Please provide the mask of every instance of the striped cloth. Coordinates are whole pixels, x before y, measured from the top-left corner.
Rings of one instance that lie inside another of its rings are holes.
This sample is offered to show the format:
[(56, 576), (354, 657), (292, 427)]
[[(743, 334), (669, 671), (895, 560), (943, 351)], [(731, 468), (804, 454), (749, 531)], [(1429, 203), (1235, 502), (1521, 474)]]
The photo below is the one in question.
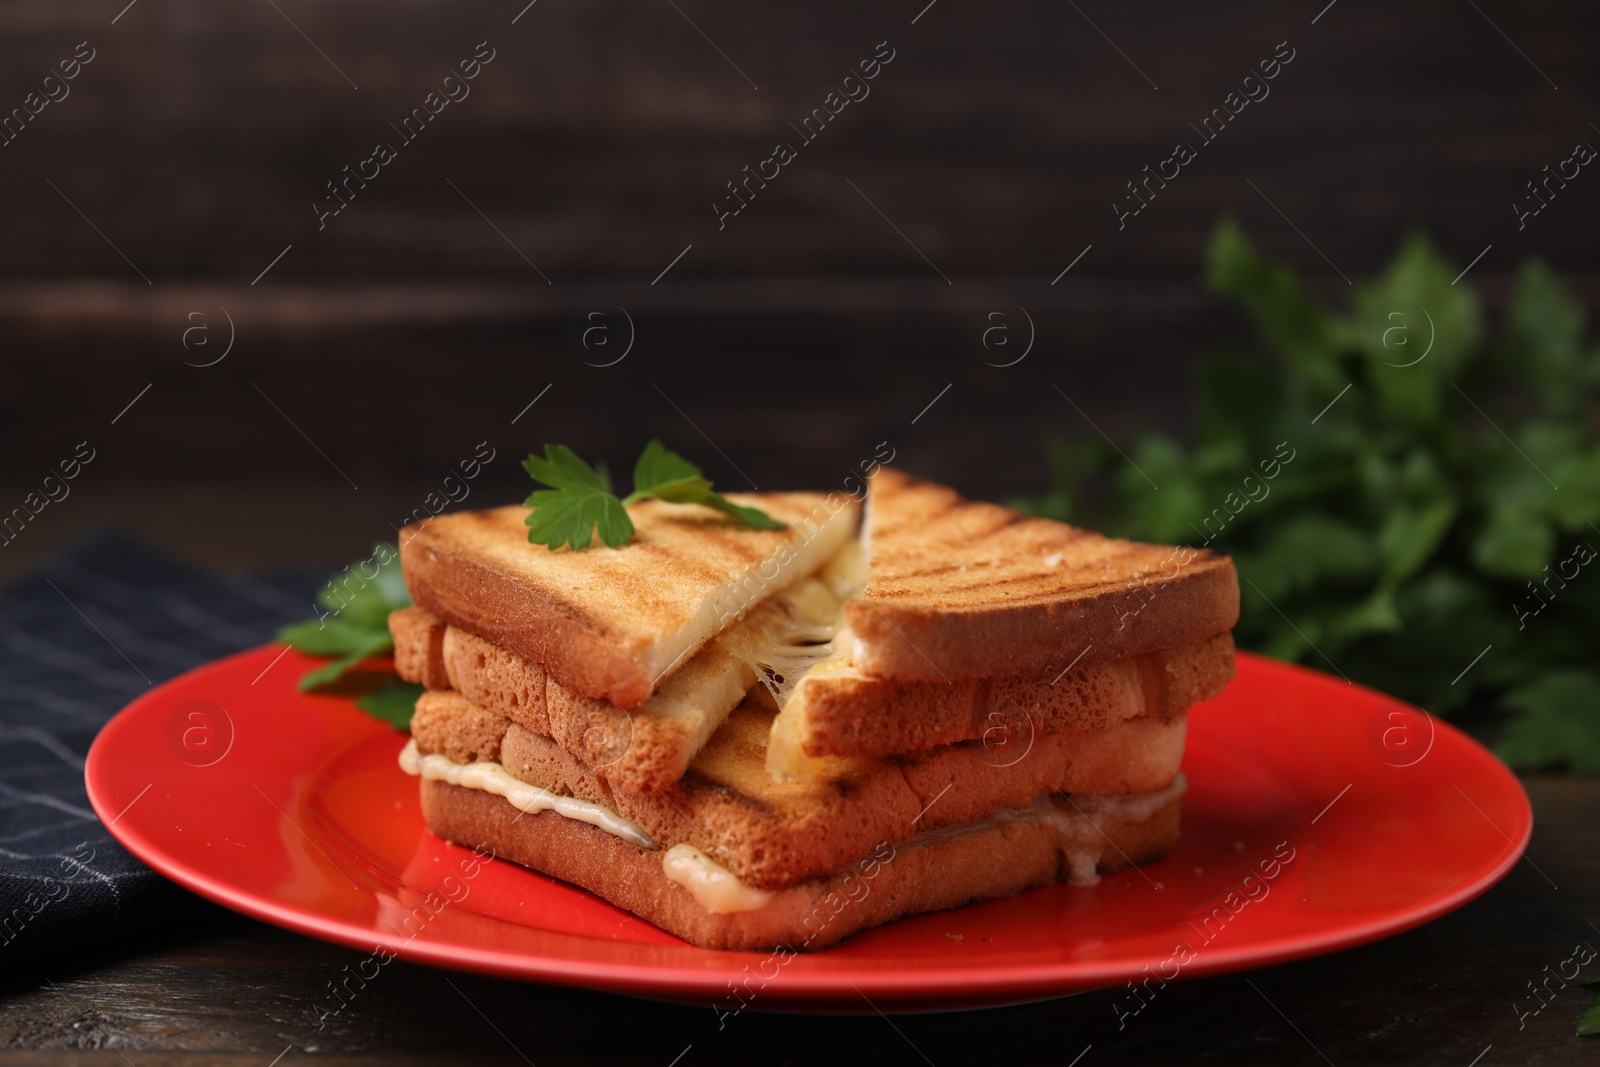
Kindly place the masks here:
[(0, 592), (0, 966), (41, 950), (107, 942), (171, 909), (193, 906), (193, 898), (133, 858), (113, 840), (89, 807), (83, 778), (85, 756), (98, 730), (119, 709), (153, 685), (226, 654), (267, 641), (278, 625), (310, 616), (319, 576), (300, 574), (257, 578), (216, 576), (188, 567), (116, 533), (101, 533), (78, 542), (37, 571)]

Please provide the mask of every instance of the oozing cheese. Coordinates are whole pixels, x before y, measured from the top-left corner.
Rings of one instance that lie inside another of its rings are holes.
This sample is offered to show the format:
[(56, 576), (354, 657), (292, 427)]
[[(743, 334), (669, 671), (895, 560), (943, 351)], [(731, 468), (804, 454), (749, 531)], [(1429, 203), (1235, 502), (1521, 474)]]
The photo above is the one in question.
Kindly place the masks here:
[(738, 635), (730, 634), (729, 650), (753, 668), (758, 679), (768, 688), (779, 707), (783, 706), (799, 679), (825, 662), (839, 657), (854, 642), (847, 636), (841, 638), (844, 601), (858, 595), (866, 580), (866, 567), (859, 540), (848, 542), (815, 574), (773, 598), (773, 609)]
[(781, 712), (774, 721), (767, 752), (767, 770), (776, 777), (794, 777), (820, 773), (826, 763), (806, 755), (801, 746), (803, 722), (796, 713), (782, 714), (794, 692), (805, 680), (850, 667), (855, 640), (844, 620), (844, 603), (860, 594), (867, 580), (867, 561), (860, 540), (848, 543), (815, 575), (774, 600), (783, 609), (774, 622), (750, 632), (735, 653), (754, 668), (758, 679), (767, 687)]
[(1151, 792), (1126, 794), (1054, 794), (1038, 797), (1030, 807), (1019, 809), (1002, 808), (981, 819), (967, 823), (924, 831), (896, 846), (896, 850), (919, 847), (930, 847), (998, 826), (1031, 821), (1044, 825), (1051, 833), (1069, 868), (1069, 884), (1089, 887), (1100, 882), (1097, 867), (1108, 843), (1102, 827), (1112, 821), (1133, 825), (1147, 820), (1187, 790), (1186, 777), (1180, 773), (1165, 789)]
[(699, 849), (689, 844), (677, 844), (666, 850), (662, 857), (663, 870), (668, 879), (688, 890), (702, 908), (714, 914), (727, 914), (761, 909), (770, 902), (774, 894), (751, 886), (731, 871), (717, 863)]
[[(1107, 843), (1102, 827), (1106, 822), (1138, 823), (1146, 820), (1187, 790), (1186, 778), (1180, 773), (1167, 788), (1149, 793), (1052, 795), (1038, 797), (1030, 807), (1021, 809), (1002, 808), (981, 819), (958, 825), (923, 831), (895, 845), (895, 851), (936, 846), (1002, 825), (1033, 821), (1048, 827), (1070, 870), (1069, 885), (1092, 886), (1100, 880), (1096, 869)], [(549, 811), (592, 825), (647, 850), (659, 848), (638, 826), (605, 806), (555, 794), (515, 778), (499, 763), (484, 761), (461, 765), (440, 754), (420, 754), (413, 739), (401, 751), (399, 762), (406, 774), (494, 793), (525, 812)], [(682, 842), (661, 852), (664, 876), (687, 890), (707, 913), (726, 914), (757, 910), (770, 903), (776, 894), (751, 885), (694, 846)]]
[[(794, 699), (797, 692), (832, 675), (853, 670), (855, 641), (851, 629), (842, 623), (842, 613), (830, 644), (821, 647), (827, 654), (814, 657), (810, 666), (798, 678), (793, 680), (779, 699), (780, 710), (773, 724), (767, 748), (766, 765), (769, 774), (778, 779), (814, 776), (827, 768), (825, 760), (806, 754), (804, 746), (807, 725), (804, 700)], [(1110, 663), (1117, 686), (1118, 711), (1114, 715), (1115, 722), (1146, 713), (1148, 706), (1136, 659), (1131, 657)]]
[(500, 796), (519, 809), (530, 814), (551, 810), (564, 817), (589, 824), (643, 848), (654, 849), (659, 847), (640, 827), (603, 805), (559, 795), (515, 778), (500, 763), (483, 761), (466, 764), (457, 763), (442, 754), (420, 754), (414, 740), (410, 740), (399, 756), (400, 767), (408, 774), (467, 788), (482, 790)]

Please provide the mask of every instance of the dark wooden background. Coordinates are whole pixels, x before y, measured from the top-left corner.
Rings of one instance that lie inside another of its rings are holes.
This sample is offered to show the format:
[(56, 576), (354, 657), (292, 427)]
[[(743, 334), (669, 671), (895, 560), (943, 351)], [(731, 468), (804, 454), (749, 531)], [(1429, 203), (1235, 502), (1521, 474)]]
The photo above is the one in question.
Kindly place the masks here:
[[(1600, 144), (1596, 5), (1553, 0), (1057, 3), (730, 4), (724, 0), (408, 0), (86, 0), (0, 4), (0, 115), (10, 111), (85, 40), (96, 59), (0, 153), (0, 509), (7, 512), (83, 439), (98, 458), (0, 554), (0, 577), (14, 575), (86, 528), (116, 523), (189, 558), (238, 568), (342, 563), (407, 515), (480, 440), (498, 449), (470, 500), (501, 502), (527, 492), (515, 458), (552, 440), (625, 466), (652, 434), (694, 456), (723, 487), (830, 486), (887, 439), (907, 467), (996, 497), (1045, 484), (1042, 438), (1093, 434), (1052, 383), (1119, 441), (1148, 426), (1186, 431), (1192, 357), (1249, 334), (1197, 281), (1207, 234), (1227, 214), (1336, 301), (1420, 227), (1463, 267), (1490, 245), (1468, 276), (1496, 307), (1518, 262), (1541, 255), (1568, 276), (1591, 309), (1600, 301), (1600, 176), (1586, 170), (1520, 233), (1510, 204), (1581, 139)], [(1256, 976), (1331, 1060), (1469, 1062), (1593, 1059), (1570, 1032), (1582, 999), (1575, 991), (1521, 1032), (1510, 1004), (1596, 919), (1594, 786), (1539, 783), (1534, 858), (1563, 885), (1555, 894), (1526, 866), (1466, 912), (1392, 942)], [(1238, 978), (1175, 986), (1168, 1012), (1128, 1041), (1109, 1034), (1108, 993), (1036, 1008), (899, 1023), (919, 1052), (876, 1017), (827, 1025), (758, 1019), (721, 1041), (697, 1015), (587, 995), (467, 978), (462, 985), (536, 1063), (582, 1061), (597, 1037), (629, 1061), (666, 1064), (685, 1043), (709, 1059), (830, 1060), (846, 1047), (884, 1063), (1042, 1056), (1064, 1064), (1091, 1040), (1098, 1056), (1323, 1062)], [(296, 1037), (299, 999), (349, 953), (221, 914), (64, 967), (7, 966), (0, 1044), (30, 1049), (101, 1048), (82, 1062), (161, 1062), (159, 1048), (264, 1064)], [(408, 969), (318, 1051), (385, 1063), (409, 1051), (447, 1062), (458, 1040), (486, 1059), (509, 1054), (432, 971)], [(742, 214), (719, 233), (710, 205), (747, 163), (753, 165), (883, 40), (896, 59)], [(1110, 204), (1284, 40), (1297, 58), (1146, 210), (1119, 233)], [(320, 233), (311, 203), (484, 40), (496, 59)], [(972, 337), (989, 312), (1032, 315), (1038, 342), (1016, 367), (987, 366)], [(573, 343), (575, 321), (617, 307), (632, 317), (635, 346), (615, 367)]]
[[(379, 3), (368, 0), (101, 0), (72, 4), (14, 0), (0, 8), (0, 107), (14, 107), (86, 39), (96, 59), (0, 155), (0, 506), (9, 509), (80, 439), (100, 449), (74, 494), (0, 551), (0, 574), (13, 573), (86, 526), (115, 521), (216, 563), (337, 562), (410, 509), (484, 438), (507, 456), (479, 482), (480, 495), (507, 500), (526, 488), (510, 457), (554, 439), (625, 466), (650, 434), (694, 455), (722, 485), (830, 485), (886, 438), (908, 466), (990, 495), (1035, 489), (1047, 479), (1039, 440), (1094, 432), (1048, 385), (1056, 381), (1107, 432), (1124, 439), (1145, 425), (1184, 431), (1191, 356), (1249, 333), (1197, 284), (1202, 248), (1220, 215), (1240, 216), (1255, 239), (1341, 301), (1349, 287), (1258, 189), (1351, 279), (1378, 268), (1410, 227), (1423, 227), (1462, 266), (1492, 244), (1469, 276), (1497, 300), (1515, 263), (1544, 255), (1594, 299), (1600, 179), (1585, 172), (1519, 234), (1511, 204), (1527, 182), (1596, 133), (1596, 7), (1573, 2), (1251, 3), (938, 3), (745, 5), (708, 1)], [(1110, 205), (1146, 164), (1154, 164), (1283, 40), (1297, 57), (1149, 207), (1119, 232)], [(870, 88), (720, 233), (710, 205), (745, 164), (755, 164), (884, 40), (897, 51)], [(354, 164), (483, 40), (496, 59), (322, 232), (310, 206), (345, 164)], [(627, 309), (638, 339), (627, 359), (609, 369), (584, 364), (572, 322), (606, 307)], [(985, 366), (973, 324), (1021, 306), (1037, 323), (1036, 348), (1016, 367)], [(552, 390), (514, 426), (510, 420), (548, 384)], [(1050, 283), (1088, 244), (1094, 247), (1058, 285)]]

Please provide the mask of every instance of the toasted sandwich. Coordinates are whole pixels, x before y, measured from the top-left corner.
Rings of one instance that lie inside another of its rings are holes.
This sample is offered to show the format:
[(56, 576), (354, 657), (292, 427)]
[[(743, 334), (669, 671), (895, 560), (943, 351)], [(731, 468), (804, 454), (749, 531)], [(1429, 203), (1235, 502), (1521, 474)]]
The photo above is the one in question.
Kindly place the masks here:
[(819, 948), (883, 921), (1059, 882), (1091, 884), (1102, 874), (1162, 857), (1177, 842), (1185, 713), (1231, 678), (1238, 595), (1231, 561), (1213, 553), (1125, 542), (961, 498), (952, 490), (883, 468), (870, 480), (866, 522), (858, 538), (855, 509), (813, 494), (751, 494), (740, 499), (790, 524), (786, 531), (740, 529), (695, 507), (649, 503), (629, 507), (638, 539), (617, 549), (547, 550), (522, 539), (526, 508), (434, 517), (402, 537), (402, 566), (417, 606), (391, 616), (399, 672), (425, 685), (402, 764), (421, 779), (424, 813), (432, 831), (574, 883), (694, 943), (713, 948)]
[(1219, 694), (1234, 673), (1231, 628), (1238, 618), (1238, 586), (1232, 560), (1213, 552), (1129, 542), (963, 498), (954, 490), (883, 467), (872, 476), (862, 545), (868, 564), (864, 586), (842, 605), (842, 620), (820, 660), (792, 677), (767, 755), (774, 774), (804, 774), (823, 755), (878, 755), (971, 739), (997, 729), (1033, 736), (1058, 730), (1102, 727), (1139, 714), (1171, 714)]
[(809, 493), (736, 495), (786, 524), (782, 531), (741, 529), (700, 507), (649, 501), (631, 506), (636, 538), (623, 548), (550, 551), (527, 543), (525, 507), (444, 515), (404, 529), (400, 542), (401, 569), (416, 606), (390, 617), (400, 674), (432, 688), (455, 688), (549, 736), (559, 737), (581, 761), (638, 790), (674, 782), (756, 679), (752, 648), (795, 640), (807, 630), (806, 606), (818, 599), (836, 603), (826, 568), (855, 552), (859, 507), (852, 498)]
[[(435, 832), (461, 843), (493, 845), (498, 855), (573, 882), (701, 946), (734, 949), (825, 947), (869, 925), (919, 911), (1010, 894), (1065, 879), (1092, 885), (1099, 874), (1166, 853), (1176, 839), (1185, 717), (1143, 718), (1108, 729), (1064, 732), (1039, 739), (1031, 756), (1007, 767), (992, 763), (981, 745), (959, 744), (883, 759), (834, 759), (823, 773), (783, 782), (766, 773), (764, 750), (773, 712), (756, 697), (741, 704), (672, 789), (635, 793), (617, 789), (576, 762), (559, 744), (452, 693), (429, 692), (419, 702), (402, 766), (422, 779), (424, 815)], [(850, 871), (875, 854), (893, 872), (869, 906), (850, 898)], [(900, 868), (887, 860), (936, 846), (945, 854), (929, 870), (919, 858)]]

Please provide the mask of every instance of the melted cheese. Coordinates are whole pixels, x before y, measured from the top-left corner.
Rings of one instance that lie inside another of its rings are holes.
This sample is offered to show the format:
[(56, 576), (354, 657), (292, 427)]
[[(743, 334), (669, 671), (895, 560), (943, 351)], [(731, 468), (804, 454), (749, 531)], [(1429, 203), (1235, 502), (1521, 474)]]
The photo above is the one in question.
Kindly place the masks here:
[(677, 844), (666, 850), (662, 857), (663, 870), (668, 879), (688, 890), (701, 907), (714, 914), (727, 914), (761, 909), (769, 903), (775, 894), (751, 886), (725, 867), (718, 864), (698, 848), (688, 844)]
[(1030, 807), (1021, 809), (1004, 808), (973, 822), (921, 832), (895, 848), (929, 847), (1001, 825), (1032, 821), (1043, 824), (1051, 833), (1069, 869), (1069, 885), (1092, 886), (1100, 882), (1097, 867), (1108, 844), (1102, 827), (1113, 821), (1128, 824), (1142, 823), (1187, 791), (1186, 777), (1180, 773), (1164, 790), (1127, 794), (1055, 794), (1038, 797)]
[[(1098, 866), (1108, 844), (1103, 827), (1113, 821), (1132, 825), (1147, 820), (1187, 790), (1186, 778), (1180, 773), (1168, 787), (1154, 792), (1127, 794), (1048, 795), (1037, 798), (1030, 807), (1019, 809), (1002, 808), (979, 820), (919, 833), (895, 846), (895, 851), (933, 847), (1003, 825), (1028, 822), (1040, 823), (1050, 832), (1069, 869), (1068, 884), (1084, 887), (1099, 884)], [(757, 910), (768, 905), (776, 894), (753, 887), (692, 845), (678, 844), (663, 852), (663, 871), (670, 880), (687, 889), (707, 912), (722, 914)]]
[(420, 754), (414, 739), (407, 743), (399, 758), (400, 767), (409, 774), (466, 788), (482, 790), (499, 796), (526, 813), (553, 811), (564, 817), (589, 824), (642, 848), (653, 849), (659, 847), (639, 826), (604, 806), (572, 797), (562, 796), (514, 778), (500, 763), (483, 761), (466, 764), (457, 763), (442, 754)]
[(735, 654), (754, 669), (757, 678), (766, 686), (780, 712), (774, 721), (767, 751), (767, 770), (776, 778), (819, 774), (828, 764), (805, 754), (802, 745), (803, 721), (797, 713), (782, 714), (798, 686), (807, 679), (849, 668), (856, 638), (844, 623), (844, 602), (860, 594), (867, 580), (867, 559), (861, 541), (847, 542), (818, 573), (773, 600), (778, 608), (763, 627), (753, 628), (735, 650)]
[[(1069, 885), (1092, 886), (1100, 880), (1096, 869), (1107, 843), (1101, 827), (1111, 821), (1134, 823), (1145, 821), (1188, 788), (1181, 773), (1167, 788), (1154, 792), (1120, 795), (1110, 794), (1046, 795), (1024, 809), (1002, 808), (981, 819), (959, 825), (923, 831), (896, 845), (895, 850), (932, 847), (1005, 824), (1036, 821), (1049, 828), (1070, 869)], [(440, 754), (421, 754), (411, 739), (399, 755), (400, 766), (407, 774), (494, 793), (525, 812), (549, 811), (592, 825), (647, 850), (659, 848), (638, 826), (604, 806), (555, 794), (515, 778), (499, 763), (484, 761), (461, 765)], [(694, 846), (680, 842), (661, 853), (664, 876), (689, 891), (699, 905), (712, 914), (727, 914), (757, 910), (769, 904), (776, 894), (751, 885)]]
[(781, 709), (799, 681), (822, 664), (848, 658), (847, 650), (855, 643), (843, 626), (844, 602), (860, 593), (868, 573), (860, 541), (847, 542), (817, 573), (771, 599), (772, 608), (741, 632), (727, 635), (729, 650), (753, 669)]

